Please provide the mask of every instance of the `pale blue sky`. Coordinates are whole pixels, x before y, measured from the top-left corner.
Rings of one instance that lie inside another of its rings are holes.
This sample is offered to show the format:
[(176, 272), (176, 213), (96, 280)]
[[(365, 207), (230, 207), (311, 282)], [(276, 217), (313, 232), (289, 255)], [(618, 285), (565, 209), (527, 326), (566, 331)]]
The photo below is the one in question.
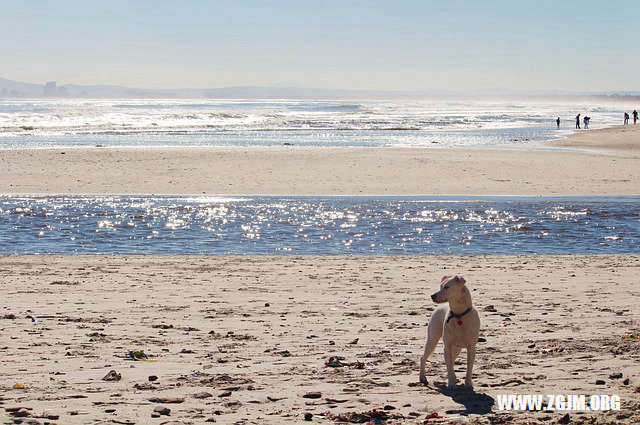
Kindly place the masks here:
[(380, 1), (326, 0), (245, 0), (214, 1), (194, 0), (173, 1), (155, 0), (32, 0), (28, 1), (0, 0), (0, 77), (39, 83), (50, 80), (66, 83), (91, 84), (105, 83), (149, 88), (208, 87), (285, 84), (319, 87), (364, 89), (477, 89), (494, 88), (596, 91), (640, 90), (640, 5), (639, 1), (505, 0)]

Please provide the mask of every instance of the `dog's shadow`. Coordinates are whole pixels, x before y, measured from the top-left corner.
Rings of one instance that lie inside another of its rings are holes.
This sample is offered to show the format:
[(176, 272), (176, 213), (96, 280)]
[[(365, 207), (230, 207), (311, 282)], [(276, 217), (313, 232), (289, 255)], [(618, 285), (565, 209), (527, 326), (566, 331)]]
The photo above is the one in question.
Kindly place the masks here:
[(433, 387), (435, 390), (444, 395), (451, 397), (454, 402), (464, 405), (465, 409), (460, 409), (447, 411), (448, 414), (475, 414), (482, 415), (490, 413), (495, 403), (494, 399), (490, 396), (484, 393), (479, 393), (474, 390), (468, 390), (466, 387), (459, 385), (453, 390), (449, 390), (445, 382), (434, 382)]

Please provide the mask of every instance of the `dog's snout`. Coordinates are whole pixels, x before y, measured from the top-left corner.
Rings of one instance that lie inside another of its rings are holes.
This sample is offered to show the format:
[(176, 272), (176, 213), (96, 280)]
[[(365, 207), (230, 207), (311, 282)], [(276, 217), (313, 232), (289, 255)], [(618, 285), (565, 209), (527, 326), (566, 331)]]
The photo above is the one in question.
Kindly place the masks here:
[(432, 300), (435, 301), (436, 301), (437, 293), (435, 293), (431, 295)]

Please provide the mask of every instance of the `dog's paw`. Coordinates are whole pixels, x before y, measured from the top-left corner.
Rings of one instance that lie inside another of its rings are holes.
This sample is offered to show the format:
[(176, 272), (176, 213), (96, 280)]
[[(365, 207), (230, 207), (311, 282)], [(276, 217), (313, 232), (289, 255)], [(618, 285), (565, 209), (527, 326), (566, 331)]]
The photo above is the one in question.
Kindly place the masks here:
[(425, 375), (420, 375), (419, 378), (420, 383), (425, 384), (425, 385), (428, 384), (428, 381)]

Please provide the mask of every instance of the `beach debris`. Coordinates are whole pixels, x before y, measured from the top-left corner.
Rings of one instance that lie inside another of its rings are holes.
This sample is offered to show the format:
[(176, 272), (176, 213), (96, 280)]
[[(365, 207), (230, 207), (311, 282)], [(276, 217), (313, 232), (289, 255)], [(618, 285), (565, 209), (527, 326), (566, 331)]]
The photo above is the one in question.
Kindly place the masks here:
[(102, 380), (107, 381), (116, 381), (114, 382), (120, 381), (122, 377), (120, 373), (118, 373), (114, 370), (110, 370), (102, 379)]
[(604, 380), (600, 379), (599, 379), (595, 381), (595, 384), (598, 385), (605, 385), (606, 382)]
[(639, 339), (640, 337), (638, 334), (629, 333), (631, 334), (625, 334), (624, 338), (629, 339)]
[(2, 318), (5, 319), (13, 320), (17, 318), (15, 314), (11, 313), (7, 313), (3, 315)]
[(312, 421), (313, 415), (313, 414), (308, 412), (304, 414), (304, 420), (307, 421)]
[(184, 398), (176, 397), (152, 397), (147, 400), (153, 403), (174, 404), (184, 403)]
[(436, 411), (429, 413), (425, 418), (425, 420), (436, 419), (440, 418), (440, 416), (437, 411)]
[(171, 324), (155, 324), (151, 326), (153, 327), (151, 328), (164, 329), (172, 329), (175, 327)]
[(623, 377), (623, 374), (618, 372), (619, 373), (613, 373), (609, 375), (609, 378), (612, 379), (619, 379)]
[(158, 380), (158, 376), (154, 375), (149, 375), (148, 377), (148, 381), (151, 382), (157, 381)]
[(630, 379), (629, 378), (625, 378), (623, 382), (623, 385), (628, 385), (630, 383)]
[(155, 386), (150, 383), (144, 382), (146, 383), (138, 383), (134, 384), (134, 388), (138, 389), (139, 390), (155, 390), (156, 388)]
[(10, 415), (14, 417), (27, 417), (31, 415), (30, 410), (31, 412), (32, 408), (24, 406), (13, 406), (11, 407), (5, 407), (5, 411)]
[(355, 339), (349, 342), (348, 344), (354, 345), (358, 343), (359, 339), (360, 338), (355, 338)]
[(365, 412), (345, 412), (337, 414), (327, 413), (326, 412), (325, 417), (336, 422), (359, 423), (378, 423), (394, 419), (404, 419), (404, 416), (397, 414), (390, 414), (382, 410), (373, 409)]
[(44, 410), (40, 416), (42, 418), (51, 420), (55, 420), (59, 419), (60, 415), (53, 412), (54, 411), (48, 410)]
[(167, 407), (163, 406), (158, 406), (154, 408), (153, 412), (157, 414), (159, 416), (163, 415), (164, 416), (169, 416), (171, 411), (171, 409)]
[(351, 367), (357, 369), (364, 369), (365, 366), (364, 363), (358, 361), (352, 362), (342, 362), (346, 359), (341, 356), (332, 356), (325, 362), (325, 366), (330, 367), (336, 368), (343, 367)]
[(569, 424), (571, 421), (570, 415), (567, 413), (560, 419), (559, 419), (558, 423), (561, 424)]
[(31, 415), (30, 411), (25, 408), (20, 408), (20, 409), (10, 412), (10, 414), (11, 416), (19, 418), (20, 417), (27, 417)]
[(12, 386), (13, 389), (26, 389), (26, 386), (23, 384), (21, 383), (17, 383)]
[(318, 399), (322, 397), (322, 393), (320, 392), (307, 392), (302, 396), (303, 398), (312, 399)]
[(230, 397), (232, 395), (232, 391), (224, 391), (218, 395), (219, 398)]
[(484, 308), (483, 310), (487, 312), (497, 312), (497, 311), (494, 305), (489, 305), (485, 307)]
[(198, 399), (202, 399), (209, 398), (213, 396), (211, 393), (205, 392), (199, 392), (195, 394), (194, 393), (192, 397)]
[(152, 358), (150, 358), (146, 353), (145, 355), (144, 350), (131, 350), (133, 351), (129, 351), (129, 358), (134, 361), (144, 361), (153, 362), (156, 360)]

